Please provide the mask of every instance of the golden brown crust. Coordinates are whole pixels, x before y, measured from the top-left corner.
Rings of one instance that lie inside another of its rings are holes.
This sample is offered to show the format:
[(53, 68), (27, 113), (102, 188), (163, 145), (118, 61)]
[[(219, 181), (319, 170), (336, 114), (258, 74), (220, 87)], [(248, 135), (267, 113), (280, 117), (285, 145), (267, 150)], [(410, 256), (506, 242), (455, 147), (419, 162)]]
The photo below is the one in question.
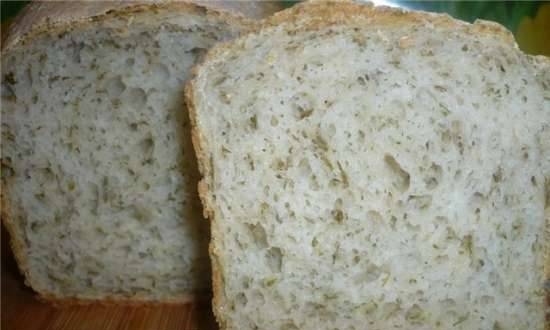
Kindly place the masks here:
[(549, 57), (542, 55), (527, 55), (527, 57), (529, 61), (535, 68), (538, 72), (542, 74), (543, 73), (550, 69), (550, 57)]
[[(137, 14), (149, 15), (153, 12), (163, 11), (193, 13), (219, 19), (245, 30), (251, 28), (254, 23), (245, 17), (257, 18), (265, 16), (280, 8), (273, 3), (257, 4), (247, 6), (242, 3), (237, 5), (225, 2), (194, 1), (153, 3), (126, 1), (92, 2), (84, 3), (80, 2), (40, 2), (29, 5), (15, 20), (10, 28), (9, 35), (3, 45), (2, 53), (7, 52), (16, 47), (21, 47), (41, 34), (48, 33), (64, 32), (79, 28), (83, 28), (115, 18), (125, 18), (130, 19)], [(135, 304), (139, 305), (160, 303), (179, 304), (185, 303), (195, 299), (200, 299), (201, 295), (188, 295), (172, 299), (164, 299), (160, 301), (155, 301), (142, 297), (125, 298), (114, 295), (106, 297), (100, 300), (94, 299), (64, 298), (46, 292), (41, 288), (37, 287), (29, 271), (28, 263), (24, 250), (24, 234), (20, 232), (10, 208), (11, 204), (5, 190), (9, 187), (7, 180), (2, 179), (2, 190), (0, 194), (1, 204), (1, 217), (10, 235), (10, 241), (19, 269), (26, 277), (25, 283), (39, 293), (41, 299), (51, 301), (56, 305), (98, 303), (114, 304)]]
[(207, 154), (204, 151), (208, 149), (205, 144), (206, 140), (202, 137), (200, 132), (197, 128), (197, 116), (196, 109), (192, 92), (194, 88), (194, 82), (193, 78), (197, 72), (198, 66), (194, 66), (192, 74), (185, 87), (186, 105), (189, 113), (191, 128), (192, 143), (196, 154), (198, 165), (202, 178), (198, 184), (198, 191), (203, 207), (204, 216), (211, 221), (211, 241), (209, 245), (209, 252), (211, 261), (212, 281), (212, 288), (214, 293), (212, 299), (212, 306), (215, 317), (221, 329), (226, 329), (227, 325), (222, 317), (218, 309), (221, 308), (221, 291), (223, 288), (223, 279), (221, 266), (218, 260), (218, 254), (215, 247), (215, 241), (219, 235), (217, 228), (214, 224), (215, 214), (215, 205), (208, 200), (208, 182), (205, 178), (210, 177), (213, 170), (209, 167)]
[(63, 298), (47, 294), (42, 294), (37, 297), (38, 299), (59, 307), (71, 305), (84, 305), (95, 304), (107, 306), (112, 305), (145, 306), (170, 305), (182, 305), (194, 302), (199, 302), (208, 300), (210, 297), (210, 292), (200, 292), (193, 294), (189, 294), (178, 298), (158, 300), (152, 300), (144, 298), (135, 297), (129, 298), (122, 298), (114, 296), (98, 299)]
[(280, 10), (282, 6), (272, 1), (250, 2), (188, 0), (172, 1), (145, 1), (141, 0), (133, 1), (88, 1), (84, 4), (80, 1), (39, 1), (31, 3), (16, 17), (10, 26), (6, 40), (2, 43), (3, 49), (8, 49), (26, 40), (34, 38), (38, 34), (45, 32), (52, 32), (59, 27), (63, 29), (89, 21), (100, 21), (113, 16), (130, 16), (134, 14), (143, 13), (165, 9), (171, 11), (196, 11), (203, 12), (207, 11), (211, 14), (217, 13), (230, 22), (242, 25), (244, 21), (251, 25), (253, 20), (264, 18)]
[(274, 26), (282, 24), (291, 24), (294, 31), (314, 30), (338, 24), (366, 26), (364, 24), (375, 25), (379, 27), (399, 27), (405, 24), (412, 26), (417, 25), (426, 25), (441, 28), (464, 29), (473, 34), (484, 34), (498, 37), (510, 44), (516, 45), (512, 33), (501, 25), (492, 21), (477, 20), (472, 24), (454, 19), (448, 15), (416, 11), (408, 11), (395, 8), (374, 6), (370, 3), (360, 4), (354, 2), (322, 1), (317, 1), (301, 4), (275, 14), (269, 19), (264, 22), (263, 27)]
[(199, 0), (194, 2), (196, 3), (208, 7), (216, 8), (222, 10), (226, 10), (238, 15), (257, 20), (265, 18), (282, 9), (283, 9), (280, 1), (261, 0), (259, 1), (229, 1), (225, 0), (217, 1)]
[[(6, 187), (9, 186), (9, 178), (2, 177), (0, 193), (0, 215), (2, 222), (10, 235), (10, 245), (15, 259), (21, 274), (23, 274), (25, 278), (25, 285), (29, 286), (32, 281), (28, 267), (27, 259), (24, 253), (24, 248), (23, 235), (19, 235), (18, 228), (15, 224), (10, 211), (10, 204), (6, 192)], [(4, 166), (2, 166), (2, 172), (4, 171)], [(6, 174), (2, 173), (3, 176)]]
[[(252, 22), (244, 18), (238, 17), (223, 11), (218, 11), (208, 8), (200, 6), (190, 2), (172, 2), (170, 3), (138, 4), (135, 3), (110, 10), (103, 8), (102, 13), (94, 16), (84, 17), (77, 15), (69, 15), (69, 20), (63, 19), (43, 19), (27, 28), (19, 30), (17, 21), (12, 24), (2, 52), (6, 52), (15, 47), (20, 47), (25, 45), (32, 40), (42, 34), (52, 34), (71, 31), (77, 28), (84, 28), (91, 25), (107, 21), (113, 18), (123, 18), (129, 21), (136, 15), (142, 14), (147, 15), (153, 13), (158, 13), (162, 11), (166, 13), (173, 12), (184, 12), (207, 15), (213, 17), (218, 17), (227, 21), (228, 23), (245, 28), (249, 28)], [(36, 14), (36, 12), (29, 8), (30, 13), (23, 13), (25, 19), (33, 19)]]
[[(356, 27), (383, 28), (399, 27), (405, 25), (412, 26), (427, 26), (462, 32), (472, 35), (481, 35), (500, 39), (504, 43), (517, 49), (512, 33), (499, 24), (487, 21), (478, 20), (472, 24), (456, 20), (445, 14), (406, 11), (387, 7), (375, 7), (371, 4), (360, 4), (352, 2), (343, 2), (314, 1), (300, 4), (291, 8), (277, 13), (265, 20), (252, 33), (272, 28), (281, 28), (294, 33), (302, 31), (313, 31), (332, 26), (341, 25)], [(201, 67), (206, 67), (211, 62), (223, 57), (232, 52), (239, 40), (244, 40), (247, 36), (243, 36), (236, 41), (219, 44), (209, 51), (201, 64), (196, 65), (186, 87), (186, 101), (191, 121), (193, 142), (199, 165), (199, 170), (202, 176), (199, 186), (199, 194), (205, 210), (205, 215), (210, 219), (212, 231), (210, 247), (210, 254), (212, 262), (213, 286), (213, 310), (221, 329), (228, 329), (232, 328), (229, 320), (225, 319), (223, 313), (224, 304), (223, 299), (223, 265), (218, 261), (217, 241), (224, 235), (217, 230), (215, 204), (209, 200), (208, 192), (211, 181), (213, 169), (205, 150), (210, 150), (198, 124), (197, 112), (194, 92), (196, 83), (195, 79), (199, 74)]]

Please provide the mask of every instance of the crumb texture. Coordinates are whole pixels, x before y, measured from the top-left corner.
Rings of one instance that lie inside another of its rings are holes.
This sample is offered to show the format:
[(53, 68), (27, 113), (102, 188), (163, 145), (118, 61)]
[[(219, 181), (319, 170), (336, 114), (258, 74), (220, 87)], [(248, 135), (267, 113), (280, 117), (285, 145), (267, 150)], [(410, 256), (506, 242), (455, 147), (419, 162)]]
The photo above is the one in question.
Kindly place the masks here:
[(193, 13), (171, 13), (158, 11), (154, 17), (142, 14), (116, 16), (100, 24), (84, 23), (62, 32), (42, 33), (29, 43), (12, 48), (2, 56), (2, 180), (10, 221), (24, 257), (30, 285), (42, 294), (58, 298), (71, 297), (82, 299), (133, 298), (144, 300), (165, 300), (178, 299), (210, 287), (207, 248), (209, 236), (207, 224), (203, 219), (196, 189), (198, 173), (190, 139), (190, 126), (183, 100), (183, 84), (193, 63), (213, 44), (236, 34), (238, 29), (219, 19)]
[(190, 95), (195, 102), (197, 132), (201, 133), (208, 191), (204, 200), (214, 209), (212, 254), (223, 284), (217, 294), (216, 314), (227, 329), (544, 329), (544, 209), (548, 207), (548, 163), (548, 127), (550, 120), (547, 80), (537, 74), (524, 54), (490, 34), (471, 33), (467, 24), (455, 27), (406, 24), (380, 28), (366, 24), (354, 26), (343, 24), (303, 30), (289, 23), (268, 27), (217, 50), (199, 70)]

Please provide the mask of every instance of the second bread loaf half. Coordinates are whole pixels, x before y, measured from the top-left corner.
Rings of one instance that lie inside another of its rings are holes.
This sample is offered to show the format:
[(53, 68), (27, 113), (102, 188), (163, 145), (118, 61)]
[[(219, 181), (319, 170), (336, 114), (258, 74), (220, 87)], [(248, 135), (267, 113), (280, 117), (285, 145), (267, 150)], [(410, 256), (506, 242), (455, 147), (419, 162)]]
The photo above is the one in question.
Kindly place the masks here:
[(234, 37), (255, 23), (241, 14), (261, 16), (273, 10), (270, 3), (238, 3), (239, 11), (232, 11), (232, 3), (207, 2), (201, 5), (189, 2), (160, 3), (106, 2), (85, 2), (52, 2), (31, 4), (15, 22), (2, 54), (2, 217), (10, 233), (16, 258), (28, 284), (43, 297), (62, 301), (183, 302), (198, 292), (206, 297), (210, 283), (209, 259), (207, 254), (208, 228), (202, 217), (196, 188), (198, 173), (190, 139), (190, 126), (183, 98), (183, 84), (190, 68), (212, 44)]
[(199, 190), (212, 226), (211, 254), (214, 280), (214, 311), (223, 329), (543, 329), (545, 324), (545, 264), (550, 187), (549, 147), (550, 103), (547, 58), (531, 59), (518, 50), (510, 33), (497, 24), (487, 22), (465, 23), (446, 16), (345, 3), (312, 2), (275, 15), (259, 30), (212, 50), (187, 88), (196, 152), (203, 177)]

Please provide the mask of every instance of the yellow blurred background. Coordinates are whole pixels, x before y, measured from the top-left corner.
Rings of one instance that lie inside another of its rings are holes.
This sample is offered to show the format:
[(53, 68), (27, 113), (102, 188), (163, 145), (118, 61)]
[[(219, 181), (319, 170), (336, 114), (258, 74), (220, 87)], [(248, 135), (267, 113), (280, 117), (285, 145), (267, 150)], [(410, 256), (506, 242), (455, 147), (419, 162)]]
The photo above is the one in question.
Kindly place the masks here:
[(550, 3), (547, 3), (540, 6), (534, 18), (528, 17), (523, 17), (519, 24), (515, 35), (519, 46), (525, 52), (532, 54), (538, 54), (550, 56)]

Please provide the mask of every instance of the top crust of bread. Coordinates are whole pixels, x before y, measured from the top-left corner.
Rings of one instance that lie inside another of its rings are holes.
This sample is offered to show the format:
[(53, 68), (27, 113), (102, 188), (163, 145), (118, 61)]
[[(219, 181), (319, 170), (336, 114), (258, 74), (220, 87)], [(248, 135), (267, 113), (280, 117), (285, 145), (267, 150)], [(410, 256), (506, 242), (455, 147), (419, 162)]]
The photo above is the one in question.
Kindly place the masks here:
[[(254, 29), (252, 33), (260, 34), (272, 27), (279, 27), (291, 33), (302, 31), (313, 31), (332, 26), (362, 27), (367, 26), (371, 29), (383, 29), (387, 27), (404, 25), (411, 26), (429, 26), (433, 29), (455, 30), (459, 33), (473, 35), (482, 35), (496, 40), (513, 49), (518, 49), (512, 33), (498, 23), (481, 20), (477, 20), (472, 24), (454, 19), (448, 15), (423, 12), (412, 12), (400, 9), (385, 7), (375, 7), (371, 4), (361, 4), (350, 2), (335, 2), (314, 1), (306, 3), (299, 4), (289, 9), (274, 14), (271, 18), (264, 20), (258, 28)], [(207, 151), (212, 149), (197, 124), (200, 105), (196, 99), (197, 82), (202, 79), (200, 75), (208, 70), (209, 66), (214, 62), (236, 52), (241, 46), (240, 42), (245, 42), (247, 37), (243, 36), (235, 41), (221, 44), (211, 49), (207, 54), (202, 64), (195, 67), (193, 71), (193, 78), (189, 80), (186, 86), (186, 97), (192, 125), (192, 140), (197, 156), (199, 168), (202, 178), (199, 184), (199, 193), (204, 209), (204, 216), (215, 222), (221, 212), (210, 198), (209, 194), (211, 190), (213, 165)], [(213, 274), (213, 288), (214, 292), (213, 303), (216, 318), (222, 329), (232, 328), (228, 320), (224, 319), (220, 304), (224, 280), (222, 276), (223, 265), (219, 260), (216, 242), (225, 234), (212, 227), (212, 239), (210, 245), (210, 251)], [(533, 57), (534, 70), (548, 69), (550, 65), (550, 60), (544, 56)], [(550, 251), (546, 247), (545, 260), (545, 270), (546, 278), (550, 277)], [(547, 215), (546, 223), (550, 222)], [(545, 327), (550, 330), (550, 324)]]
[(168, 12), (187, 12), (219, 17), (239, 26), (245, 26), (252, 27), (253, 23), (252, 19), (258, 19), (270, 14), (279, 8), (270, 2), (263, 6), (250, 7), (239, 5), (234, 6), (229, 3), (185, 0), (187, 1), (160, 1), (156, 2), (138, 1), (112, 1), (100, 2), (90, 1), (85, 3), (79, 2), (39, 2), (30, 4), (15, 18), (8, 31), (8, 35), (2, 46), (2, 52), (7, 51), (13, 47), (22, 46), (29, 42), (42, 33), (57, 33), (66, 32), (73, 29), (83, 27), (87, 24), (97, 24), (116, 17), (126, 17), (130, 19), (132, 16), (142, 14), (146, 16), (151, 15), (151, 22), (155, 21), (153, 15), (163, 11)]

